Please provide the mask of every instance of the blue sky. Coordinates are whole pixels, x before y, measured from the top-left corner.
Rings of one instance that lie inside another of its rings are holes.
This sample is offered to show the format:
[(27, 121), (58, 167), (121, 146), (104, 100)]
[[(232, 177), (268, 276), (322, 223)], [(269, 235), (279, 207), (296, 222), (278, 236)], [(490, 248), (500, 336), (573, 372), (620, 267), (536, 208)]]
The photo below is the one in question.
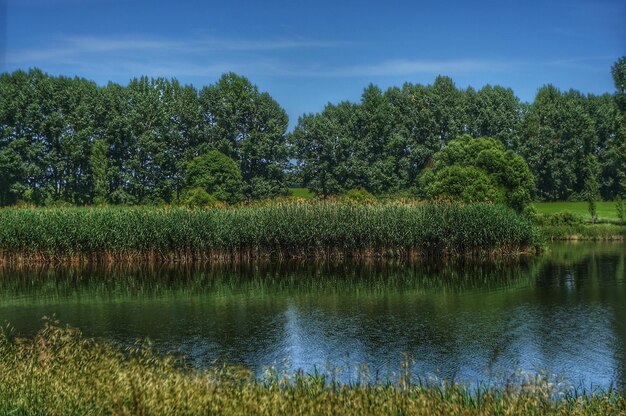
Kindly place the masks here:
[(531, 101), (540, 86), (551, 83), (562, 89), (574, 88), (584, 92), (599, 93), (614, 91), (609, 67), (619, 56), (626, 55), (626, 2), (622, 0), (488, 1), (331, 1), (303, 2), (295, 0), (246, 1), (242, 0), (219, 1), (43, 0), (0, 0), (0, 72), (37, 66), (52, 74), (79, 75), (103, 84), (110, 80), (124, 84), (132, 77), (142, 75), (174, 77), (198, 87), (212, 83), (224, 72), (232, 71), (246, 76), (262, 90), (267, 91), (288, 111), (291, 127), (302, 113), (320, 111), (328, 101), (357, 100), (366, 84), (374, 83), (384, 88), (406, 82), (431, 83), (438, 74), (450, 75), (460, 87), (496, 84), (511, 87), (522, 100)]

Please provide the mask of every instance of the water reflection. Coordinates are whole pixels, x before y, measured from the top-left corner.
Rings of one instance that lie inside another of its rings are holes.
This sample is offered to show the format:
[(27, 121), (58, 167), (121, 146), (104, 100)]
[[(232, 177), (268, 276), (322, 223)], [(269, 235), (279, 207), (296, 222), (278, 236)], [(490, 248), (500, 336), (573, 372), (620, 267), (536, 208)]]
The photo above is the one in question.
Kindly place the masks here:
[(193, 365), (208, 366), (216, 360), (244, 364), (260, 373), (266, 365), (276, 364), (307, 370), (342, 367), (344, 380), (355, 380), (357, 366), (366, 363), (373, 377), (390, 377), (398, 370), (404, 352), (414, 357), (413, 372), (471, 382), (490, 380), (513, 369), (546, 370), (587, 386), (606, 386), (613, 382), (626, 387), (626, 323), (625, 244), (596, 244), (556, 245), (542, 258), (528, 258), (515, 263), (463, 264), (344, 263), (334, 264), (286, 263), (180, 267), (174, 266), (120, 268), (112, 267), (17, 269), (0, 268), (0, 320), (9, 321), (23, 335), (31, 334), (41, 326), (41, 316), (53, 314), (63, 321), (79, 327), (88, 335), (128, 343), (148, 336), (159, 349), (184, 353)]

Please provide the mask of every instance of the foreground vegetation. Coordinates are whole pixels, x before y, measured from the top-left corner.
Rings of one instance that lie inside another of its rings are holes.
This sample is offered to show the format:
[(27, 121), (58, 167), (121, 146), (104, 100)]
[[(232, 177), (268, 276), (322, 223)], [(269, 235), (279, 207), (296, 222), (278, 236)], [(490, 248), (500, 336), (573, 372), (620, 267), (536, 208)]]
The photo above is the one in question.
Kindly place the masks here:
[(215, 258), (372, 257), (413, 257), (434, 253), (438, 256), (513, 254), (539, 249), (541, 243), (540, 236), (531, 222), (506, 207), (486, 204), (464, 205), (440, 203), (436, 204), (401, 203), (375, 204), (357, 204), (333, 202), (271, 202), (257, 205), (190, 210), (177, 208), (100, 208), (0, 209), (0, 253), (5, 260), (138, 260), (142, 259), (191, 260)]
[(132, 349), (123, 349), (107, 343), (83, 338), (77, 329), (62, 328), (49, 321), (33, 339), (16, 338), (5, 330), (0, 335), (0, 413), (23, 415), (61, 414), (68, 415), (101, 414), (132, 415), (258, 414), (377, 415), (383, 414), (468, 415), (503, 414), (516, 415), (549, 414), (580, 414), (617, 415), (626, 412), (626, 398), (621, 392), (613, 390), (593, 393), (574, 392), (544, 376), (518, 375), (497, 387), (483, 386), (475, 390), (453, 383), (425, 382), (411, 375), (407, 361), (406, 370), (397, 379), (381, 384), (358, 382), (350, 385), (340, 384), (329, 375), (283, 374), (269, 370), (264, 378), (256, 379), (245, 368), (225, 367), (202, 370), (189, 367), (181, 360), (171, 356), (158, 356), (149, 347), (139, 345)]

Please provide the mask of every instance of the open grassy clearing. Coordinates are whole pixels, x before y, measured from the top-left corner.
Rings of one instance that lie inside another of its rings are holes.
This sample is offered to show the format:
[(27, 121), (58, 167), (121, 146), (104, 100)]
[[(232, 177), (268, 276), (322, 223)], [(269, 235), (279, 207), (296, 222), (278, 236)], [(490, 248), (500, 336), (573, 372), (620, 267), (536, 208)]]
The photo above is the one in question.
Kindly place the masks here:
[(295, 198), (309, 199), (313, 199), (316, 195), (307, 188), (289, 188), (290, 195)]
[[(588, 203), (583, 201), (578, 201), (574, 202), (537, 202), (533, 203), (539, 214), (553, 214), (565, 211), (568, 211), (581, 216), (587, 220), (591, 219), (588, 209)], [(616, 208), (616, 203), (612, 201), (601, 201), (596, 202), (598, 219), (618, 220)]]

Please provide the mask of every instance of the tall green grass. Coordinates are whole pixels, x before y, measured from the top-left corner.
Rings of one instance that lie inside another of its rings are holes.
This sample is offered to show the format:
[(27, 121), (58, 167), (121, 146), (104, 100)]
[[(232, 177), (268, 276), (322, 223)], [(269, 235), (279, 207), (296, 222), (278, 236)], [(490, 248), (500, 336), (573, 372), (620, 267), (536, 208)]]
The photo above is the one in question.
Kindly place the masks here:
[(364, 257), (396, 257), (429, 255), (444, 256), (504, 253), (516, 253), (538, 249), (541, 238), (533, 224), (506, 207), (484, 204), (462, 206), (453, 204), (403, 204), (397, 203), (364, 205), (330, 202), (276, 202), (247, 206), (191, 210), (179, 208), (127, 208), (115, 207), (93, 208), (13, 208), (0, 210), (0, 250), (2, 258), (51, 261), (73, 259), (84, 260), (91, 259), (104, 260), (139, 259), (188, 260), (219, 258), (246, 258), (269, 257), (283, 258)]
[(473, 389), (451, 382), (425, 381), (411, 374), (408, 359), (397, 379), (381, 383), (370, 383), (365, 370), (362, 380), (351, 384), (341, 384), (330, 374), (288, 374), (269, 370), (264, 378), (256, 379), (248, 369), (237, 367), (219, 367), (201, 370), (188, 366), (181, 358), (157, 355), (146, 344), (125, 350), (112, 344), (84, 338), (77, 329), (63, 328), (49, 322), (33, 339), (18, 339), (6, 331), (0, 331), (0, 415), (194, 415), (220, 414), (229, 415), (407, 415), (411, 414), (430, 415), (622, 415), (626, 412), (626, 398), (620, 390), (588, 392), (572, 390), (549, 377), (530, 374), (516, 374), (499, 385), (486, 385)]

